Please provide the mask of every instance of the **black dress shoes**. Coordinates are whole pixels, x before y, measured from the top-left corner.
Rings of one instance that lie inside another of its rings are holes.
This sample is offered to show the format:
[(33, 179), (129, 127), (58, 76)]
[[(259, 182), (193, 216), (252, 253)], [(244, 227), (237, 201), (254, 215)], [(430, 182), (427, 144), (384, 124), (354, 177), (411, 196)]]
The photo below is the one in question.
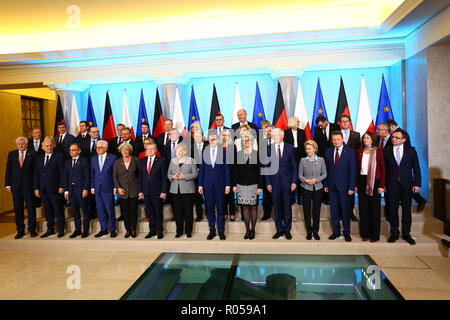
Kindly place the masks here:
[(135, 230), (132, 230), (131, 234), (132, 238), (136, 238), (137, 236), (137, 234)]
[(388, 239), (388, 243), (393, 243), (397, 240), (399, 239), (399, 235), (395, 235), (391, 234), (391, 235)]
[(162, 232), (158, 232), (157, 237), (157, 239), (162, 239), (163, 237), (163, 233)]
[(307, 233), (306, 239), (308, 240), (312, 240), (312, 233)]
[(338, 234), (333, 234), (327, 238), (330, 240), (335, 240), (335, 239), (340, 237), (340, 235)]
[(290, 232), (285, 232), (285, 236), (287, 240), (291, 240), (292, 238), (292, 236)]
[(276, 232), (272, 238), (275, 239), (277, 239), (284, 235), (284, 233), (282, 232)]
[(351, 236), (348, 234), (349, 235), (344, 235), (345, 241), (347, 242), (351, 242), (352, 240)]
[(253, 240), (255, 237), (255, 230), (254, 229), (250, 231), (249, 236), (249, 240)]
[(75, 230), (70, 236), (70, 238), (74, 238), (81, 235), (81, 231), (79, 230)]
[(54, 236), (55, 234), (54, 232), (48, 231), (39, 237), (43, 238), (50, 237), (50, 236)]
[(425, 208), (425, 206), (427, 202), (425, 201), (426, 200), (422, 201), (418, 204), (417, 211), (418, 212), (420, 212), (424, 210)]
[(119, 218), (117, 218), (117, 221), (123, 221), (124, 219), (123, 215), (119, 216)]
[(404, 240), (410, 244), (411, 245), (415, 245), (416, 243), (414, 239), (409, 235), (411, 234), (405, 234), (403, 235), (402, 236), (403, 240)]
[(351, 221), (359, 221), (357, 217), (355, 216), (353, 212), (350, 214), (350, 217)]
[(23, 238), (25, 234), (23, 233), (17, 233), (15, 237), (15, 239), (19, 239)]
[(192, 238), (192, 234), (191, 233), (187, 233), (186, 236), (188, 238)]
[(124, 237), (127, 238), (129, 238), (131, 235), (132, 234), (128, 231), (127, 231)]
[(219, 232), (219, 236), (220, 240), (225, 240), (226, 238), (224, 233), (223, 232)]
[(202, 216), (196, 216), (198, 217), (194, 220), (197, 222), (203, 221), (201, 220), (203, 219)]
[(271, 217), (267, 216), (263, 216), (261, 220), (264, 221), (269, 219)]
[(63, 238), (64, 236), (64, 232), (59, 232), (58, 234), (58, 238)]
[(319, 237), (318, 233), (314, 233), (313, 236), (315, 240), (320, 240), (320, 235)]
[(31, 231), (30, 233), (30, 237), (34, 238), (37, 237), (37, 233), (35, 231)]
[(175, 238), (180, 238), (182, 235), (182, 233), (176, 233)]
[(155, 236), (156, 236), (156, 232), (152, 231), (148, 233), (145, 237), (147, 239), (151, 238)]
[(117, 235), (116, 231), (111, 231), (110, 233), (110, 237), (113, 238), (117, 237)]
[(216, 236), (216, 232), (210, 232), (208, 236), (207, 235), (207, 240), (211, 240)]
[(87, 238), (89, 236), (89, 232), (88, 231), (84, 231), (81, 236), (81, 238)]
[(108, 234), (108, 231), (106, 230), (102, 231), (101, 231), (94, 236), (97, 238), (102, 237)]

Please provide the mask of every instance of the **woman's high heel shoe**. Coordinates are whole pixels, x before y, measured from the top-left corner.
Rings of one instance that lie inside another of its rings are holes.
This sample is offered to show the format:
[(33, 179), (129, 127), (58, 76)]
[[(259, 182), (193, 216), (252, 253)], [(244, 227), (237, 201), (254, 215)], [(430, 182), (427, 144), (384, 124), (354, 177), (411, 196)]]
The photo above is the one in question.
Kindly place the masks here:
[(129, 238), (131, 234), (130, 233), (128, 230), (125, 235), (125, 238)]
[(252, 240), (255, 238), (255, 231), (256, 230), (252, 229), (249, 234), (249, 239)]
[(244, 239), (249, 239), (250, 232), (248, 229), (245, 234)]

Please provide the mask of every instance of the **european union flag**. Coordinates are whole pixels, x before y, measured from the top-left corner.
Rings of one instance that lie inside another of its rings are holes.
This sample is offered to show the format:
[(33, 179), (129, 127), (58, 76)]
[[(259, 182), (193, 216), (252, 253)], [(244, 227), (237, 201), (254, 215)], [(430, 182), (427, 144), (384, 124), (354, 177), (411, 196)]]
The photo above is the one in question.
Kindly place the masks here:
[(258, 84), (258, 81), (256, 84), (256, 91), (254, 107), (253, 114), (252, 122), (256, 125), (258, 129), (260, 129), (262, 120), (266, 120), (262, 101)]
[(189, 132), (191, 127), (191, 126), (194, 122), (198, 122), (200, 124), (200, 128), (201, 126), (200, 119), (197, 107), (193, 86), (191, 86), (191, 91), (190, 106), (188, 124), (188, 128), (186, 128)]
[(88, 122), (88, 131), (89, 131), (91, 126), (97, 126), (97, 124), (91, 98), (91, 97), (89, 92), (88, 100), (88, 104), (87, 109), (86, 121)]
[(141, 136), (142, 134), (141, 127), (142, 123), (149, 123), (147, 115), (145, 103), (143, 93), (143, 89), (141, 89), (140, 101), (139, 105), (138, 118), (138, 122), (136, 130), (136, 137)]
[(377, 115), (375, 127), (376, 129), (380, 123), (384, 123), (388, 120), (394, 120), (393, 114), (392, 112), (391, 105), (385, 82), (384, 75), (382, 77), (382, 81), (379, 100)]
[(323, 116), (328, 120), (327, 114), (324, 102), (320, 84), (320, 79), (318, 79), (316, 90), (315, 100), (314, 107), (312, 123), (312, 134), (314, 139), (315, 128), (317, 127), (315, 120), (316, 121), (317, 116), (322, 115)]

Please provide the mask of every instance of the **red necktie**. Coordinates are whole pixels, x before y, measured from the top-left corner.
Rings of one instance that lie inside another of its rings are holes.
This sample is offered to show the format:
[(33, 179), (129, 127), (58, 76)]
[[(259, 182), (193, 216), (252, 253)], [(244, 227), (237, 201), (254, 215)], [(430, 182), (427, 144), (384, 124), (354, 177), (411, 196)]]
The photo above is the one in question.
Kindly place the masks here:
[(148, 171), (148, 175), (150, 175), (151, 169), (152, 159), (153, 158), (149, 157)]
[(384, 139), (382, 139), (380, 144), (380, 148), (383, 148), (384, 146)]
[(337, 165), (340, 157), (339, 156), (339, 151), (338, 150), (340, 149), (336, 148), (335, 163), (335, 167)]
[(19, 152), (21, 153), (20, 160), (20, 167), (22, 168), (24, 160), (24, 158), (23, 151)]

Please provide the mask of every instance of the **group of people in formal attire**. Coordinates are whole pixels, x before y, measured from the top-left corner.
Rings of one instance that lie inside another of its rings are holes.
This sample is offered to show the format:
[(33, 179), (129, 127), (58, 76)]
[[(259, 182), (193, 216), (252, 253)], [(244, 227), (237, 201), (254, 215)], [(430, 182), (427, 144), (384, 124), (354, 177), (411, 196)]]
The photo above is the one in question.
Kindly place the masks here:
[(390, 224), (391, 235), (387, 241), (395, 242), (400, 236), (398, 210), (402, 205), (401, 235), (410, 244), (416, 243), (410, 234), (411, 224), (411, 199), (419, 190), (421, 183), (420, 168), (416, 151), (410, 144), (408, 134), (393, 121), (378, 125), (377, 134), (369, 131), (362, 135), (350, 129), (350, 118), (343, 114), (339, 124), (329, 123), (323, 115), (317, 118), (314, 140), (307, 140), (298, 118), (289, 118), (289, 129), (274, 128), (268, 121), (262, 121), (260, 133), (255, 125), (247, 120), (247, 112), (242, 108), (237, 114), (239, 121), (230, 128), (225, 127), (223, 114), (216, 115), (214, 129), (208, 131), (207, 140), (198, 123), (193, 123), (186, 138), (182, 138), (170, 119), (164, 122), (164, 132), (157, 137), (150, 136), (148, 123), (141, 123), (142, 135), (132, 140), (131, 130), (120, 123), (117, 127), (118, 136), (110, 141), (100, 140), (98, 128), (81, 121), (79, 134), (76, 138), (67, 132), (65, 123), (58, 123), (58, 135), (41, 138), (39, 128), (33, 129), (32, 138), (20, 137), (16, 138), (17, 150), (9, 152), (4, 185), (13, 197), (18, 240), (25, 235), (24, 214), (24, 202), (28, 212), (28, 230), (31, 237), (36, 237), (36, 206), (42, 201), (47, 227), (41, 238), (55, 235), (55, 219), (59, 238), (65, 234), (64, 204), (70, 203), (74, 220), (75, 229), (69, 238), (88, 237), (91, 220), (99, 216), (100, 230), (94, 237), (116, 237), (115, 195), (117, 197), (126, 231), (125, 238), (137, 238), (138, 204), (143, 201), (149, 224), (149, 232), (144, 238), (163, 238), (163, 204), (171, 204), (176, 226), (176, 237), (192, 237), (195, 207), (196, 221), (201, 221), (206, 214), (209, 226), (208, 241), (217, 236), (225, 241), (225, 220), (236, 221), (236, 203), (239, 207), (246, 231), (243, 239), (255, 239), (259, 200), (262, 193), (263, 221), (271, 218), (273, 209), (276, 232), (272, 238), (292, 239), (292, 204), (302, 204), (307, 238), (319, 240), (320, 210), (323, 202), (329, 204), (333, 232), (329, 237), (330, 241), (342, 236), (347, 242), (351, 241), (349, 220), (358, 220), (353, 213), (356, 192), (358, 196), (361, 240), (375, 242), (380, 239), (381, 209), (381, 193), (385, 196), (385, 215)]

